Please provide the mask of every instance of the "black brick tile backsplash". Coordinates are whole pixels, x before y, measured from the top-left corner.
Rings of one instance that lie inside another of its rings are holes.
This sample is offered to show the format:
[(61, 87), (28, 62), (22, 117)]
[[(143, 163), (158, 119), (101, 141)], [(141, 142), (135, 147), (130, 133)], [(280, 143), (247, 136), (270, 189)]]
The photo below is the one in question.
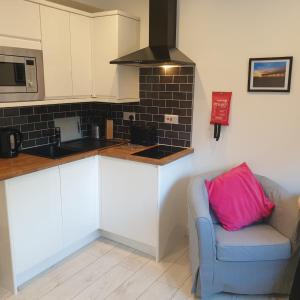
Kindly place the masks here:
[[(109, 115), (110, 109), (110, 104), (92, 103), (77, 103), (75, 104), (52, 105), (9, 108), (4, 108), (0, 109), (0, 127), (12, 127), (21, 131), (23, 135), (23, 139), (22, 148), (28, 148), (40, 145), (50, 144), (53, 140), (54, 132), (54, 119), (75, 116), (80, 116), (83, 130), (83, 136), (88, 136), (89, 132), (89, 124), (93, 121), (102, 121)], [(104, 127), (104, 122), (102, 122), (102, 123)]]
[[(94, 121), (103, 124), (103, 128), (102, 132), (104, 133), (104, 118), (109, 117), (114, 120), (114, 136), (117, 138), (130, 139), (129, 131), (130, 121), (123, 121), (123, 112), (136, 112), (136, 123), (140, 125), (154, 125), (157, 129), (159, 143), (169, 145), (190, 147), (191, 143), (192, 123), (193, 95), (194, 67), (177, 67), (166, 69), (157, 67), (155, 68), (140, 68), (140, 103), (116, 104), (92, 103), (60, 104), (11, 108), (4, 108), (0, 109), (0, 127), (12, 127), (21, 131), (23, 135), (22, 149), (52, 143), (54, 134), (54, 119), (76, 116), (80, 116), (83, 136), (88, 136), (90, 132), (90, 124)], [(179, 116), (179, 124), (168, 124), (164, 123), (164, 114), (175, 114)]]
[[(120, 138), (129, 138), (129, 121), (123, 121), (123, 112), (130, 112), (134, 111), (136, 114), (136, 123), (143, 125), (154, 125), (157, 129), (159, 143), (177, 146), (184, 146), (189, 147), (191, 144), (192, 122), (194, 67), (176, 67), (167, 69), (158, 67), (156, 68), (140, 68), (140, 96), (141, 100), (139, 104), (128, 104), (124, 105), (116, 104), (111, 104), (111, 115), (114, 120), (114, 136)], [(179, 124), (168, 124), (164, 123), (164, 114), (174, 114), (179, 116)]]

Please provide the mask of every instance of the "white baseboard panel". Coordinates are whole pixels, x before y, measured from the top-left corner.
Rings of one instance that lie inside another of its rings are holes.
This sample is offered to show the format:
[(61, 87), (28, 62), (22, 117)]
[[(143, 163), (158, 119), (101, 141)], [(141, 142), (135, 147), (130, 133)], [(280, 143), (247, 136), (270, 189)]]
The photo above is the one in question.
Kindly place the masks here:
[(157, 251), (155, 247), (138, 242), (124, 237), (120, 236), (116, 234), (112, 233), (102, 230), (100, 230), (101, 237), (103, 237), (121, 244), (123, 244), (127, 246), (147, 254), (155, 258), (156, 258), (157, 254)]
[(92, 242), (100, 238), (100, 233), (99, 231), (95, 231), (83, 239), (68, 247), (64, 249), (60, 252), (39, 264), (32, 268), (22, 273), (17, 275), (17, 284), (18, 288), (19, 288), (26, 283), (55, 265), (60, 262), (64, 259), (78, 251)]

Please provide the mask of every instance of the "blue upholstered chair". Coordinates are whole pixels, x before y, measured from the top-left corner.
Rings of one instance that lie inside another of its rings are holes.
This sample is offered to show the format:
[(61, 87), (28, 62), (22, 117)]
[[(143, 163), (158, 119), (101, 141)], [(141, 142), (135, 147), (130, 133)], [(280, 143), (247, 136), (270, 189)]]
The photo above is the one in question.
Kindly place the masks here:
[(193, 291), (197, 296), (204, 298), (216, 293), (225, 292), (239, 294), (289, 294), (295, 270), (298, 260), (300, 227), (299, 226), (299, 214), (298, 197), (292, 196), (277, 184), (265, 177), (257, 176), (267, 196), (276, 203), (276, 207), (271, 217), (265, 221), (234, 232), (230, 232), (223, 229), (210, 209), (207, 192), (204, 183), (205, 179), (212, 179), (220, 173), (212, 173), (193, 178), (190, 183), (188, 193), (188, 211), (190, 254), (193, 278)]

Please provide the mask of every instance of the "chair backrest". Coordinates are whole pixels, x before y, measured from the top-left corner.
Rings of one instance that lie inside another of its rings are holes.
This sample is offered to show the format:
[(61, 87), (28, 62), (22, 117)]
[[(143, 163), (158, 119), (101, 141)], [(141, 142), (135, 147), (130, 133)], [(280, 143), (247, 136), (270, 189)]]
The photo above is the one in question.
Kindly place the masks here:
[[(214, 171), (206, 173), (201, 175), (201, 177), (203, 180), (203, 185), (205, 181), (206, 180), (211, 180), (218, 176), (226, 171), (227, 170), (223, 170), (221, 171)], [(212, 209), (210, 205), (209, 206), (210, 210), (210, 214), (213, 224), (220, 224), (220, 223)], [(208, 196), (207, 194), (207, 198), (208, 200)]]

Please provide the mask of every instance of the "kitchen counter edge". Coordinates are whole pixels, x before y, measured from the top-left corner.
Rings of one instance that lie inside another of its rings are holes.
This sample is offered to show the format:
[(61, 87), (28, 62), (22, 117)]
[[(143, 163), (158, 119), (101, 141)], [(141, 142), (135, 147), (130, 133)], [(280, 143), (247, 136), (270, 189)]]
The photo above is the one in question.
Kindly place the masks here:
[(106, 148), (88, 151), (75, 154), (58, 159), (52, 159), (21, 153), (16, 158), (0, 158), (0, 181), (11, 179), (20, 176), (43, 170), (49, 168), (54, 167), (79, 160), (98, 155), (144, 163), (161, 166), (171, 163), (194, 152), (194, 148), (187, 148), (182, 151), (161, 159), (155, 159), (136, 156), (132, 155), (133, 153), (151, 148), (142, 146), (135, 147), (129, 146), (123, 143)]

